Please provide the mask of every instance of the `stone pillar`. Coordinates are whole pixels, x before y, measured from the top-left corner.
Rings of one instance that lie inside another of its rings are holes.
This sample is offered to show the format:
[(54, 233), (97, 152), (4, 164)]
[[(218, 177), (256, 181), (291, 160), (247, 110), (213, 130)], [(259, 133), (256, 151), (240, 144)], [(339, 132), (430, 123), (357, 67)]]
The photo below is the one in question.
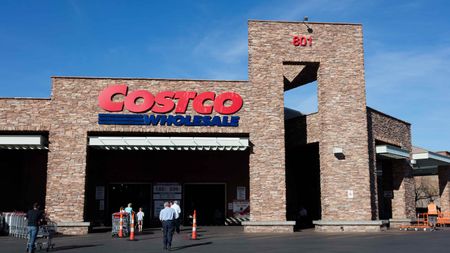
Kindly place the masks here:
[(85, 190), (87, 137), (86, 131), (80, 130), (76, 130), (70, 131), (70, 128), (60, 127), (50, 131), (49, 138), (48, 170), (47, 177), (46, 212), (51, 221), (57, 222), (58, 233), (76, 235), (88, 233), (89, 222), (84, 222), (84, 212)]
[[(354, 27), (353, 33), (347, 30), (345, 34), (336, 35), (333, 39), (340, 47), (336, 49), (335, 55), (324, 59), (320, 64), (318, 80), (319, 104), (319, 112), (321, 128), (321, 134), (319, 148), (320, 155), (322, 220), (315, 221), (316, 231), (380, 231), (381, 221), (372, 221), (371, 187), (370, 183), (371, 179), (369, 164), (369, 147), (367, 122), (362, 39), (363, 40), (361, 27)], [(334, 148), (343, 148), (343, 154), (333, 154)]]
[[(284, 87), (283, 64), (312, 66), (318, 66), (318, 71), (314, 68), (300, 72), (298, 79), (305, 81), (318, 81), (318, 117), (320, 132), (319, 140), (322, 220), (315, 222), (318, 231), (355, 231), (380, 230), (380, 221), (372, 221), (373, 212), (371, 202), (371, 178), (369, 164), (369, 149), (365, 87), (362, 26), (351, 24), (332, 24), (310, 23), (311, 28), (310, 32), (302, 22), (271, 22), (249, 21), (249, 77), (251, 93), (257, 98), (252, 102), (251, 110), (259, 111), (260, 119), (255, 119), (254, 132), (249, 137), (255, 148), (250, 158), (250, 191), (251, 221), (256, 226), (252, 227), (246, 222), (246, 231), (270, 231), (262, 228), (264, 222), (276, 230), (284, 230), (278, 224), (286, 224), (286, 194), (285, 181), (283, 97)], [(296, 47), (292, 42), (294, 33), (309, 37), (315, 42), (309, 45)], [(333, 148), (343, 148), (343, 154), (335, 156)]]
[(393, 185), (392, 213), (392, 219), (390, 219), (390, 228), (397, 227), (404, 224), (410, 224), (411, 220), (415, 217), (415, 183), (413, 175), (412, 168), (409, 164), (408, 160), (401, 159), (399, 160), (393, 160), (392, 163)]
[(292, 232), (295, 222), (286, 222), (286, 184), (284, 126), (284, 110), (283, 67), (282, 62), (273, 52), (275, 47), (268, 40), (273, 39), (273, 32), (263, 24), (249, 22), (249, 74), (251, 94), (255, 97), (253, 104), (249, 105), (254, 113), (262, 116), (254, 119), (251, 128), (255, 131), (249, 136), (253, 148), (250, 157), (250, 169), (249, 173), (250, 179), (250, 221), (242, 223), (245, 232)]
[(441, 211), (446, 212), (450, 212), (450, 166), (442, 166), (438, 168), (439, 184), (440, 203)]

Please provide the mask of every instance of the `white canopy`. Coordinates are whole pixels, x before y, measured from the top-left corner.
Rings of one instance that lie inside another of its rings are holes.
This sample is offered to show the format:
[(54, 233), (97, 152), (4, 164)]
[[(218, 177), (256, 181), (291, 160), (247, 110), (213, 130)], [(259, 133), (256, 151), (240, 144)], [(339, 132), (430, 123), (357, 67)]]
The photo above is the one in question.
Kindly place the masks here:
[(19, 150), (29, 150), (38, 149), (36, 150), (44, 149), (48, 149), (45, 144), (46, 144), (46, 139), (44, 136), (40, 135), (0, 135), (0, 149)]
[(247, 149), (249, 145), (249, 141), (247, 137), (140, 137), (94, 136), (89, 136), (89, 146), (96, 148), (111, 150), (225, 150), (242, 151)]
[(435, 168), (439, 166), (445, 166), (450, 165), (450, 157), (433, 152), (423, 149), (416, 147), (413, 148), (413, 153), (412, 157), (415, 170), (416, 169), (420, 169)]
[(408, 150), (402, 149), (401, 148), (389, 145), (377, 145), (376, 148), (376, 154), (382, 156), (394, 159), (404, 159), (409, 158), (410, 154)]

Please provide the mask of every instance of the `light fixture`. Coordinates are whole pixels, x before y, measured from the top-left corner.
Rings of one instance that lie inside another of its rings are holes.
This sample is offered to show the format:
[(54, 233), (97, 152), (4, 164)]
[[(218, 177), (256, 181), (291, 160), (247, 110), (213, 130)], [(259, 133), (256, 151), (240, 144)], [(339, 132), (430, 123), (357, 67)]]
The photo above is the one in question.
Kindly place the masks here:
[(308, 25), (306, 22), (308, 22), (309, 19), (308, 16), (304, 16), (303, 21), (303, 23), (307, 28), (308, 33), (313, 33), (313, 29), (309, 26)]
[(338, 155), (343, 155), (343, 148), (337, 147), (333, 147), (333, 154)]

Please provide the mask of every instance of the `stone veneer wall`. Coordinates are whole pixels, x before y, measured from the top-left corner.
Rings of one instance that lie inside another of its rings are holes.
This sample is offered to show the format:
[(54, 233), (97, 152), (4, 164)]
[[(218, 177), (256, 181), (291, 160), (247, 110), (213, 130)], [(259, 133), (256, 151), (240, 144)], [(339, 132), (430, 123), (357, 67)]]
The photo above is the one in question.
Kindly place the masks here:
[(320, 131), (319, 118), (317, 113), (308, 115), (302, 116), (290, 119), (285, 121), (286, 141), (286, 145), (290, 146), (294, 146), (308, 144), (318, 142), (320, 137)]
[(346, 231), (355, 232), (379, 232), (380, 230), (380, 226), (353, 226), (349, 225), (335, 226), (317, 226), (316, 224), (316, 229), (314, 229), (318, 232), (348, 232)]
[(442, 166), (438, 168), (439, 176), (438, 174), (439, 180), (439, 185), (440, 203), (441, 211), (446, 212), (450, 212), (450, 166)]
[[(371, 108), (368, 108), (369, 144), (371, 157), (372, 191), (372, 205), (377, 207), (377, 189), (375, 177), (375, 171), (377, 160), (375, 149), (375, 144), (376, 140), (396, 146), (400, 147), (411, 152), (412, 147), (411, 142), (411, 133), (410, 124), (392, 117), (383, 113), (377, 111)], [(409, 163), (409, 159), (393, 160), (393, 167), (394, 189), (394, 198), (392, 201), (392, 211), (393, 219), (407, 219), (415, 217), (415, 185), (412, 173), (412, 168)], [(374, 212), (374, 217), (377, 217), (377, 212)], [(376, 211), (379, 209), (373, 209)]]
[[(441, 166), (438, 168), (439, 178), (439, 190), (440, 198), (441, 210), (446, 212), (450, 212), (450, 166)], [(450, 152), (446, 151), (442, 151), (440, 152), (436, 152), (442, 155), (450, 157)]]
[(0, 98), (0, 132), (13, 131), (46, 132), (50, 130), (51, 122), (49, 119), (52, 115), (51, 106), (51, 100), (49, 99), (14, 98)]
[(70, 235), (83, 235), (88, 234), (88, 227), (58, 227), (57, 229), (57, 233), (59, 234)]

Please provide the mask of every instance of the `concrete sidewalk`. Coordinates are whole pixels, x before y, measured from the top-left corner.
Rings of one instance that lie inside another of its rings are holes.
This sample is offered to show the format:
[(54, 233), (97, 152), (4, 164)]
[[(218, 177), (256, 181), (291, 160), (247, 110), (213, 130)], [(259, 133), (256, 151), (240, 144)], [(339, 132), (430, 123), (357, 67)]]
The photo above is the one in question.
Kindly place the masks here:
[[(403, 252), (413, 253), (434, 252), (443, 252), (450, 248), (450, 230), (444, 229), (433, 232), (409, 232), (393, 230), (376, 233), (318, 233), (311, 230), (287, 234), (251, 234), (243, 233), (242, 227), (202, 227), (198, 229), (199, 240), (193, 241), (189, 239), (190, 228), (184, 229), (181, 234), (175, 234), (172, 251), (177, 252), (215, 253), (226, 252), (313, 252), (370, 252), (396, 253)], [(136, 241), (130, 241), (126, 239), (112, 238), (110, 232), (95, 233), (84, 236), (72, 236), (57, 237), (53, 240), (56, 245), (52, 252), (97, 252), (101, 253), (152, 252), (162, 252), (162, 233), (160, 229), (148, 229), (142, 234), (137, 234)], [(6, 253), (25, 252), (26, 239), (2, 236), (0, 240), (0, 253)]]

